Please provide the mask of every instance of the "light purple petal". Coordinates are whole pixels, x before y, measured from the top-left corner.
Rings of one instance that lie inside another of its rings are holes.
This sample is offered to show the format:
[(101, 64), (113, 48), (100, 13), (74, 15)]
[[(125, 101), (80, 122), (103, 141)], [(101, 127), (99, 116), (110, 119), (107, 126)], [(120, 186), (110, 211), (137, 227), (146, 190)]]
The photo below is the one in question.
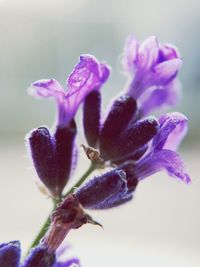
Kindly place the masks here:
[(128, 37), (125, 43), (124, 49), (123, 52), (122, 64), (123, 68), (125, 71), (131, 73), (129, 74), (133, 74), (135, 70), (135, 61), (136, 61), (139, 44), (136, 38), (132, 35)]
[(64, 92), (62, 87), (57, 80), (53, 79), (41, 79), (43, 80), (39, 80), (31, 84), (31, 86), (29, 89), (29, 93), (34, 96), (39, 97), (45, 98), (52, 97), (59, 98), (57, 97), (63, 96)]
[(79, 106), (88, 94), (94, 90), (99, 90), (102, 85), (104, 84), (108, 77), (110, 72), (108, 67), (106, 64), (100, 63), (92, 56), (88, 55), (84, 55), (80, 57), (80, 61), (75, 67), (73, 71), (69, 77), (67, 81), (67, 85), (68, 89), (64, 102), (65, 108), (70, 113), (70, 117), (73, 118)]
[(164, 61), (170, 60), (176, 58), (181, 58), (180, 54), (177, 48), (171, 44), (163, 44), (165, 45), (160, 45), (159, 48), (159, 55), (158, 62), (160, 63)]
[(143, 116), (145, 116), (158, 109), (161, 110), (165, 109), (167, 107), (176, 105), (179, 100), (180, 100), (181, 94), (181, 87), (179, 81), (176, 79), (166, 86), (156, 87), (148, 90), (143, 93), (139, 100), (139, 108), (141, 109)]
[(88, 55), (80, 55), (80, 61), (75, 67), (73, 71), (69, 77), (67, 81), (67, 92), (65, 93), (61, 85), (57, 81), (53, 79), (45, 80), (40, 80), (32, 84), (29, 90), (30, 94), (35, 96), (44, 98), (53, 97), (55, 98), (58, 106), (58, 121), (57, 123), (59, 127), (63, 127), (68, 126), (71, 121), (74, 117), (79, 106), (84, 99), (88, 94), (94, 90), (99, 90), (102, 85), (104, 84), (108, 77), (110, 72), (109, 67), (105, 64), (98, 62), (96, 58), (92, 56)]
[(139, 179), (140, 180), (141, 180), (159, 171), (164, 170), (171, 176), (179, 179), (185, 182), (190, 184), (191, 180), (188, 174), (186, 173), (185, 166), (182, 160), (179, 155), (175, 152), (170, 150), (166, 150), (164, 149), (162, 150), (157, 150), (152, 153), (149, 154), (144, 158), (137, 164), (135, 169), (135, 173)]
[(160, 116), (159, 120), (160, 124), (160, 129), (157, 135), (154, 139), (153, 144), (154, 149), (168, 149), (176, 151), (183, 138), (184, 138), (187, 132), (187, 125), (188, 119), (183, 114), (176, 112), (172, 112), (174, 113), (168, 113), (164, 115)]
[(182, 60), (178, 58), (174, 58), (176, 59), (169, 60), (161, 63), (155, 66), (153, 69), (152, 83), (153, 83), (156, 85), (166, 85), (169, 83), (176, 77), (179, 70), (182, 64)]
[(147, 70), (151, 68), (157, 61), (158, 57), (158, 44), (157, 40), (155, 36), (151, 36), (143, 42), (141, 44), (139, 47), (137, 57), (137, 62), (138, 68), (142, 69), (143, 70)]
[(99, 63), (96, 58), (90, 55), (82, 55), (79, 62), (75, 67), (73, 71), (69, 77), (67, 81), (67, 85), (68, 89), (66, 96), (68, 97), (74, 95), (76, 92), (76, 98), (84, 97), (94, 90), (98, 90), (101, 86), (107, 79), (109, 75), (109, 67), (105, 64)]

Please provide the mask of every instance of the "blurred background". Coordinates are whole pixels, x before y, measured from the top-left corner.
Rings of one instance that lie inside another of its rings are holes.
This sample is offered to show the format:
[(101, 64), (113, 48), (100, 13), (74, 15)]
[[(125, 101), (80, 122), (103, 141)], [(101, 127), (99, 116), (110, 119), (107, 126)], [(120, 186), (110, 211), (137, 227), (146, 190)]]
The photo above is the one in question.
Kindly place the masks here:
[[(121, 73), (120, 58), (125, 38), (133, 32), (139, 39), (143, 39), (150, 35), (156, 35), (161, 42), (169, 42), (175, 44), (181, 52), (184, 62), (180, 75), (183, 88), (183, 94), (182, 101), (175, 109), (187, 115), (189, 119), (189, 132), (180, 150), (193, 180), (192, 184), (187, 186), (172, 179), (161, 173), (142, 182), (138, 188), (134, 201), (120, 208), (105, 212), (91, 212), (93, 216), (104, 225), (104, 230), (89, 226), (84, 226), (78, 231), (71, 232), (68, 238), (75, 248), (76, 252), (81, 258), (83, 267), (117, 266), (192, 267), (200, 266), (200, 181), (199, 177), (200, 149), (199, 139), (200, 135), (200, 70), (199, 66), (200, 58), (200, 19), (199, 15), (200, 7), (200, 1), (196, 0), (141, 1), (129, 0), (100, 0), (0, 0), (0, 173), (0, 206), (1, 210), (0, 231), (0, 242), (18, 239), (22, 240), (22, 246), (25, 251), (51, 209), (51, 202), (38, 191), (35, 185), (35, 175), (28, 158), (24, 142), (24, 135), (33, 128), (44, 124), (51, 126), (54, 120), (55, 108), (53, 102), (35, 100), (27, 95), (26, 90), (30, 83), (41, 78), (55, 78), (65, 85), (66, 78), (82, 53), (92, 53), (100, 60), (105, 60), (113, 67), (112, 75), (103, 90), (104, 98), (104, 108), (111, 98), (123, 88), (126, 79)], [(84, 165), (79, 164), (79, 171), (83, 169)], [(85, 156), (81, 155), (83, 160), (85, 163)], [(80, 176), (78, 171), (75, 175)]]

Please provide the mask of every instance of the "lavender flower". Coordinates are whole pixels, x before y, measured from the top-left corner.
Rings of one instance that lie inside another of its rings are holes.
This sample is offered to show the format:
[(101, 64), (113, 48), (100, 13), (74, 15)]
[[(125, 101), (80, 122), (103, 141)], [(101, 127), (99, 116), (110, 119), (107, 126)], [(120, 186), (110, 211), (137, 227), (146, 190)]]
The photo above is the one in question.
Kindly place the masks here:
[(47, 187), (53, 197), (60, 197), (65, 186), (69, 178), (73, 160), (74, 142), (76, 131), (76, 125), (74, 121), (74, 117), (79, 106), (88, 94), (93, 92), (97, 92), (109, 76), (109, 69), (107, 65), (99, 62), (92, 56), (88, 55), (84, 55), (80, 57), (80, 62), (75, 67), (73, 71), (70, 75), (67, 81), (67, 86), (68, 90), (66, 94), (60, 84), (55, 79), (46, 80), (42, 80), (32, 83), (31, 92), (32, 95), (45, 98), (54, 97), (58, 107), (58, 118), (55, 132), (52, 134), (47, 127), (42, 127), (32, 130), (30, 134), (27, 137), (27, 141), (36, 171), (43, 184)]
[(31, 87), (30, 93), (34, 96), (38, 97), (47, 98), (51, 97), (55, 98), (58, 108), (58, 114), (57, 125), (62, 128), (68, 126), (74, 117), (79, 106), (86, 96), (93, 91), (98, 91), (108, 78), (109, 74), (109, 69), (107, 65), (102, 63), (99, 63), (96, 58), (90, 55), (81, 55), (80, 58), (80, 62), (77, 64), (67, 80), (67, 92), (65, 93), (62, 87), (59, 82), (54, 79), (44, 80), (40, 80), (33, 83)]
[(142, 114), (145, 115), (156, 109), (166, 106), (170, 106), (176, 104), (180, 96), (180, 86), (178, 80), (176, 78), (182, 63), (179, 52), (178, 52), (177, 48), (170, 44), (160, 44), (154, 36), (150, 37), (140, 44), (133, 35), (127, 39), (124, 49), (123, 64), (123, 70), (129, 74), (130, 80), (126, 89), (126, 94), (129, 95), (138, 100), (138, 104)]
[[(40, 80), (32, 84), (31, 93), (35, 96), (45, 98), (54, 97), (58, 108), (57, 120), (55, 130), (51, 131), (45, 126), (34, 129), (28, 134), (27, 139), (30, 152), (37, 174), (52, 196), (57, 198), (57, 206), (50, 216), (51, 222), (49, 227), (43, 235), (39, 245), (32, 250), (22, 266), (27, 267), (66, 267), (75, 264), (79, 266), (79, 261), (75, 258), (61, 261), (59, 249), (63, 241), (71, 229), (76, 229), (87, 223), (99, 225), (84, 209), (107, 209), (121, 205), (131, 200), (140, 181), (159, 171), (165, 170), (169, 175), (187, 183), (191, 180), (185, 169), (185, 165), (176, 151), (187, 131), (187, 119), (183, 114), (175, 112), (162, 115), (157, 119), (151, 116), (145, 116), (154, 110), (175, 104), (180, 94), (180, 87), (176, 78), (182, 62), (179, 53), (175, 47), (169, 44), (163, 45), (159, 44), (154, 36), (140, 43), (131, 35), (125, 46), (123, 61), (124, 70), (129, 73), (131, 79), (125, 92), (114, 101), (102, 124), (101, 121), (101, 99), (100, 88), (106, 81), (109, 75), (109, 69), (107, 65), (98, 62), (93, 56), (87, 55), (80, 56), (80, 60), (67, 80), (67, 92), (65, 92), (59, 83), (55, 79), (45, 80)], [(85, 136), (89, 146), (82, 144), (87, 156), (92, 162), (91, 166), (64, 198), (62, 193), (69, 178), (73, 163), (74, 143), (77, 132), (75, 120), (75, 115), (82, 101), (84, 103), (83, 110), (83, 123)], [(96, 176), (84, 183), (85, 179), (96, 168), (104, 168), (108, 166), (113, 169), (99, 176)], [(18, 249), (16, 260), (17, 264), (13, 267), (19, 267), (20, 249)], [(2, 255), (0, 246), (0, 260)]]
[(166, 170), (169, 175), (178, 178), (187, 183), (191, 182), (190, 176), (186, 173), (185, 166), (182, 160), (179, 155), (175, 152), (178, 146), (185, 135), (187, 131), (187, 118), (183, 114), (175, 112), (177, 113), (169, 113), (165, 115), (160, 116), (160, 129), (158, 133), (154, 138), (147, 154), (147, 155), (137, 162), (135, 168), (135, 173), (140, 180), (141, 180), (161, 170)]
[(138, 182), (161, 170), (166, 170), (169, 175), (177, 178), (187, 183), (191, 182), (189, 175), (186, 173), (185, 166), (179, 155), (175, 151), (185, 135), (187, 131), (187, 118), (180, 113), (174, 112), (176, 113), (170, 113), (160, 116), (159, 120), (160, 124), (159, 129), (157, 133), (148, 145), (148, 150), (145, 146), (145, 155), (138, 160), (134, 161), (127, 160), (117, 168), (105, 174), (92, 179), (74, 193), (79, 200), (83, 207), (91, 209), (105, 209), (114, 207), (123, 204), (132, 199), (135, 190), (138, 184)]

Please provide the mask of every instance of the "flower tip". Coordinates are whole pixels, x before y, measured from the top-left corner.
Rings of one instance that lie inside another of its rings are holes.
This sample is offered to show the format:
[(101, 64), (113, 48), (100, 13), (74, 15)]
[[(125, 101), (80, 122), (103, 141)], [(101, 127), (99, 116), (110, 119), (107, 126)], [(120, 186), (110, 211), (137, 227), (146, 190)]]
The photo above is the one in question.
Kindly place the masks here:
[(185, 176), (183, 180), (185, 183), (189, 185), (192, 184), (192, 181), (189, 175), (187, 174), (185, 174)]
[(108, 79), (111, 69), (111, 67), (109, 65), (104, 62), (99, 62), (96, 57), (90, 54), (81, 54), (79, 58), (79, 67), (83, 68), (83, 71), (86, 71), (86, 67), (87, 68), (90, 66), (91, 69), (96, 67), (97, 65), (99, 73), (99, 77), (102, 83), (103, 83)]

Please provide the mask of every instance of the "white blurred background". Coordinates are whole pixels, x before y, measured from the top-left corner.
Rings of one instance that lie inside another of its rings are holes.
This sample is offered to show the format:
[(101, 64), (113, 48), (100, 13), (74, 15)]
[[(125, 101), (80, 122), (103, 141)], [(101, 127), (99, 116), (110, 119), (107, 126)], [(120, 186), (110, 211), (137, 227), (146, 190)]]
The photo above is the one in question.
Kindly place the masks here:
[[(200, 19), (199, 14), (200, 4), (198, 0), (139, 1), (129, 0), (109, 1), (73, 0), (0, 0), (0, 161), (0, 207), (1, 211), (0, 222), (0, 242), (16, 239), (21, 239), (24, 252), (51, 209), (51, 202), (38, 191), (35, 185), (35, 175), (28, 158), (24, 142), (24, 135), (33, 128), (45, 124), (51, 126), (54, 118), (54, 105), (49, 101), (38, 101), (26, 95), (26, 89), (30, 83), (41, 78), (56, 78), (64, 85), (67, 77), (81, 53), (92, 53), (100, 60), (106, 60), (113, 68), (112, 74), (107, 84), (102, 91), (104, 95), (104, 104), (108, 103), (110, 97), (122, 89), (125, 82), (125, 77), (121, 75), (120, 63), (120, 56), (126, 36), (133, 32), (139, 39), (143, 39), (150, 35), (156, 35), (161, 42), (170, 42), (178, 46), (183, 58), (184, 62), (180, 77), (183, 85), (183, 98), (181, 102), (175, 109), (185, 113), (189, 118), (190, 131), (182, 146), (181, 153), (187, 165), (193, 181), (191, 185), (187, 186), (174, 180), (161, 173), (144, 181), (139, 185), (134, 201), (120, 208), (102, 212), (90, 212), (94, 217), (104, 225), (104, 230), (90, 226), (85, 226), (78, 230), (70, 233), (68, 240), (74, 247), (76, 254), (80, 256), (83, 267), (122, 266), (153, 267), (200, 267), (200, 180), (199, 169), (200, 157), (199, 153), (200, 149), (199, 139), (200, 135), (199, 105), (200, 97), (200, 70), (199, 66), (200, 56)], [(80, 172), (74, 176), (80, 177)], [(82, 170), (84, 165), (78, 166)]]

